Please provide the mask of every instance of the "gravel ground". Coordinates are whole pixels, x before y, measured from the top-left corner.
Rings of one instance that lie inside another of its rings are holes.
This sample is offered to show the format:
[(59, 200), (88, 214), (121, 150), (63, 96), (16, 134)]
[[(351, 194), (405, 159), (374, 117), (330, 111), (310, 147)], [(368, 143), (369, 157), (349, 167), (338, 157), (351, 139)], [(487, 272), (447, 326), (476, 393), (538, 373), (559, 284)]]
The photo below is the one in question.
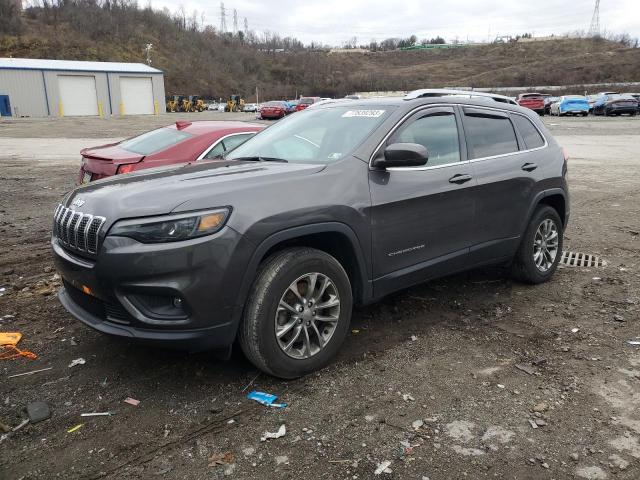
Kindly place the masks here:
[[(207, 353), (191, 355), (145, 348), (98, 334), (72, 319), (59, 304), (49, 245), (50, 216), (61, 195), (72, 187), (78, 166), (77, 146), (97, 140), (129, 136), (178, 118), (169, 116), (137, 118), (0, 121), (1, 200), (0, 211), (0, 331), (22, 331), (21, 347), (38, 354), (38, 359), (0, 360), (0, 423), (18, 426), (30, 401), (45, 400), (52, 409), (51, 419), (27, 426), (0, 442), (0, 478), (132, 478), (190, 479), (195, 478), (451, 479), (468, 478), (553, 479), (640, 479), (640, 349), (625, 342), (640, 336), (640, 120), (633, 118), (544, 119), (569, 154), (572, 214), (565, 242), (566, 249), (598, 255), (607, 262), (603, 268), (561, 268), (549, 283), (533, 287), (514, 283), (499, 269), (479, 270), (414, 287), (354, 312), (351, 332), (336, 362), (322, 372), (288, 383), (261, 375), (237, 352), (225, 363)], [(248, 401), (244, 395), (253, 388), (277, 394), (289, 407), (277, 411)], [(187, 118), (232, 119), (232, 114), (209, 112)], [(265, 432), (276, 432), (283, 424), (287, 430), (284, 437), (260, 441)], [(80, 418), (80, 413), (114, 411), (113, 417)], [(48, 371), (12, 378), (7, 376), (50, 367)], [(138, 407), (123, 402), (128, 396), (140, 400)], [(76, 358), (85, 358), (85, 364), (68, 367)]]

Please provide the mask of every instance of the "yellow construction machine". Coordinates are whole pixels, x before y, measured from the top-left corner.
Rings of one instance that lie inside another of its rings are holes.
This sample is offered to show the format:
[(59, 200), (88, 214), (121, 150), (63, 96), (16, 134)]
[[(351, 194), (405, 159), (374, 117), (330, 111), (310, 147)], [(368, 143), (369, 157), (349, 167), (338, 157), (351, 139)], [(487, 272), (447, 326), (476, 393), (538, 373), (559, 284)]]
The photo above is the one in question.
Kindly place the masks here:
[(225, 109), (226, 112), (239, 112), (243, 111), (244, 106), (245, 102), (241, 97), (242, 96), (235, 94), (237, 95), (231, 95), (228, 100)]
[(205, 104), (203, 99), (202, 99), (198, 96), (190, 96), (191, 107), (190, 111), (195, 112), (201, 112), (205, 110)]
[(170, 97), (166, 104), (166, 108), (167, 112), (169, 112), (173, 113), (179, 111), (181, 103), (180, 100), (181, 97), (177, 95), (173, 95), (175, 96)]

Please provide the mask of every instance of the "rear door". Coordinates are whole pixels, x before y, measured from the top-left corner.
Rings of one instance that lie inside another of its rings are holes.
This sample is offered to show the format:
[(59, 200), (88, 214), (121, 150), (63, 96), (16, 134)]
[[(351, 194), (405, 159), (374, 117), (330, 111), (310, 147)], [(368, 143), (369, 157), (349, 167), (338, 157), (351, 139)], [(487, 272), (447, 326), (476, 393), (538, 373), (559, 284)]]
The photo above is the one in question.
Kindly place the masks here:
[(468, 152), (477, 182), (476, 193), (476, 210), (474, 234), (474, 243), (471, 247), (469, 260), (471, 264), (489, 262), (499, 259), (512, 257), (516, 250), (526, 222), (528, 211), (536, 191), (536, 185), (542, 178), (544, 149), (546, 142), (540, 132), (526, 116), (494, 109), (475, 107), (461, 107)]
[(466, 151), (460, 135), (460, 120), (452, 106), (426, 108), (416, 113), (402, 123), (380, 148), (376, 155), (381, 155), (386, 146), (396, 143), (416, 143), (424, 145), (428, 149), (429, 159), (425, 166), (417, 167), (390, 168), (385, 170), (370, 170), (369, 179), (372, 204), (372, 231), (374, 286), (375, 296), (381, 296), (398, 289), (462, 268), (466, 261), (469, 247), (472, 242), (475, 204), (472, 190), (476, 182), (472, 175), (472, 167), (466, 159)]

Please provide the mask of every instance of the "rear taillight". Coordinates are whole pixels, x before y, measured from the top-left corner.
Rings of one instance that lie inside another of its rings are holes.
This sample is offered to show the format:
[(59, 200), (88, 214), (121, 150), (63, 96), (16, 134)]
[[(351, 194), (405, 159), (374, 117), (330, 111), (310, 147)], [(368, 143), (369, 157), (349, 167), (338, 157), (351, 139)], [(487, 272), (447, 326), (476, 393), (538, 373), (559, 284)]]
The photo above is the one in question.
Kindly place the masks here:
[(117, 170), (117, 174), (123, 174), (132, 172), (134, 170), (135, 164), (122, 164), (124, 165), (120, 165)]

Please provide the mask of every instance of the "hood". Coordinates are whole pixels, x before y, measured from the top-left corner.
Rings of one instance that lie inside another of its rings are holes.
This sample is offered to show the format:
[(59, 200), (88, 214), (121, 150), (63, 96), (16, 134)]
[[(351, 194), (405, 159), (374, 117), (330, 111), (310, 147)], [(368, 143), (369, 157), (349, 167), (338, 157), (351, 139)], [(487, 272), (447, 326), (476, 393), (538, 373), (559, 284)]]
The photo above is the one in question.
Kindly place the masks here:
[(83, 157), (112, 162), (113, 164), (134, 163), (143, 159), (145, 155), (143, 155), (128, 151), (120, 147), (119, 144), (109, 144), (100, 146), (82, 149), (80, 153)]
[(65, 205), (78, 211), (106, 217), (108, 225), (119, 219), (141, 217), (193, 210), (195, 204), (210, 208), (229, 205), (233, 206), (233, 200), (237, 195), (250, 196), (253, 187), (288, 182), (293, 179), (314, 174), (324, 169), (326, 165), (267, 162), (211, 161), (161, 167), (107, 178), (77, 188), (69, 194), (65, 200)]

